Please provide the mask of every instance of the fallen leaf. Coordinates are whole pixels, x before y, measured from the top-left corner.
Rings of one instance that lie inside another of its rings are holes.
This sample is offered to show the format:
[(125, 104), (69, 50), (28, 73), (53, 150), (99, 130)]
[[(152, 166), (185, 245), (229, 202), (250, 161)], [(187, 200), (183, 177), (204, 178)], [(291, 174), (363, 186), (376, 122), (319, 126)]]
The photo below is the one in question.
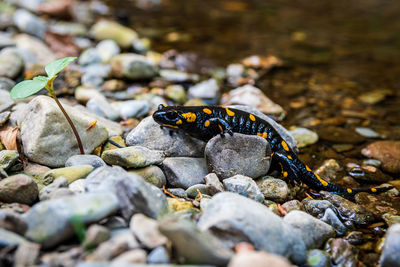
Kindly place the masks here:
[(75, 44), (74, 39), (72, 35), (66, 34), (55, 33), (50, 31), (46, 31), (45, 36), (45, 40), (50, 47), (52, 51), (54, 51), (58, 57), (77, 56), (79, 55), (79, 47)]
[(10, 126), (6, 125), (1, 127), (0, 128), (0, 140), (7, 150), (14, 150), (18, 151), (17, 140), (17, 136), (19, 127), (16, 127), (14, 128)]

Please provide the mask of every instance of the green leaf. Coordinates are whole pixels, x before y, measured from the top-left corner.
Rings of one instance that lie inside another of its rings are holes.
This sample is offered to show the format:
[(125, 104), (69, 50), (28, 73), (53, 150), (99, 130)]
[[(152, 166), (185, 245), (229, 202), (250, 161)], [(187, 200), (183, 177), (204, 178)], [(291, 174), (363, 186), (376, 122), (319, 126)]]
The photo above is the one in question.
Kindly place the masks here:
[(24, 98), (34, 94), (44, 88), (47, 83), (48, 79), (48, 78), (43, 76), (39, 76), (37, 77), (36, 77), (32, 80), (27, 80), (19, 83), (13, 87), (10, 93), (11, 99)]
[(61, 71), (68, 65), (72, 62), (76, 60), (76, 57), (68, 57), (60, 59), (51, 62), (45, 66), (45, 70), (49, 78), (53, 77), (59, 73)]

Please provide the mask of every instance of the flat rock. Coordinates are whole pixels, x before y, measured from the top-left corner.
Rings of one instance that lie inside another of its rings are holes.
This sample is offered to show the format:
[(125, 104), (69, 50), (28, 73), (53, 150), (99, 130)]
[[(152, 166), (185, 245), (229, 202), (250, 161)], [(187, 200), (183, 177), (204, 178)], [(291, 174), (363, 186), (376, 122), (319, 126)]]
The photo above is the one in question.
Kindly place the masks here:
[(105, 151), (102, 155), (102, 159), (109, 165), (116, 165), (125, 167), (130, 168), (138, 168), (145, 167), (150, 165), (159, 164), (164, 160), (164, 154), (160, 151), (151, 150), (145, 147), (139, 146), (130, 146), (132, 147), (119, 148)]
[(242, 253), (237, 253), (231, 260), (228, 265), (228, 267), (241, 267), (245, 266), (258, 267), (277, 266), (282, 267), (289, 267), (293, 266), (287, 259), (281, 256), (265, 252), (266, 251), (246, 251)]
[(56, 179), (60, 177), (64, 177), (67, 181), (69, 184), (73, 182), (78, 179), (85, 178), (94, 168), (90, 165), (77, 165), (79, 166), (74, 166), (61, 168), (53, 169), (47, 172), (43, 177), (42, 184), (47, 185), (51, 183)]
[(399, 223), (392, 225), (388, 230), (385, 237), (385, 241), (382, 254), (380, 260), (380, 266), (385, 267), (391, 267), (400, 266), (400, 223)]
[(17, 213), (10, 210), (4, 209), (5, 210), (0, 210), (0, 228), (16, 233), (23, 236), (27, 228), (27, 223), (20, 214)]
[(155, 65), (152, 64), (147, 58), (143, 56), (138, 54), (128, 53), (123, 53), (125, 54), (120, 54), (113, 57), (110, 62), (113, 76), (117, 78), (122, 78), (134, 80), (148, 79), (152, 78), (156, 76), (158, 71)]
[(26, 60), (28, 59), (24, 58), (26, 64), (31, 65), (35, 63), (39, 63), (44, 65), (56, 60), (56, 56), (48, 46), (41, 40), (35, 37), (24, 33), (14, 35), (13, 39), (16, 44), (18, 49), (23, 50), (29, 51), (30, 54), (34, 55), (34, 59)]
[(219, 87), (216, 80), (214, 79), (211, 79), (204, 81), (193, 86), (188, 89), (188, 98), (192, 98), (215, 99), (218, 95), (219, 91)]
[(285, 181), (271, 177), (266, 176), (268, 177), (267, 178), (263, 178), (256, 181), (257, 185), (259, 188), (265, 199), (271, 200), (273, 201), (282, 202), (286, 200), (289, 196), (290, 191), (289, 190), (288, 186)]
[(317, 142), (318, 140), (318, 135), (314, 132), (306, 128), (298, 127), (294, 129), (289, 131), (290, 132), (297, 142), (297, 146), (300, 148), (308, 146), (313, 144)]
[(118, 101), (111, 103), (111, 105), (114, 109), (118, 111), (121, 116), (121, 117), (132, 118), (140, 118), (146, 115), (147, 115), (150, 110), (150, 106), (148, 102), (143, 100), (130, 100), (126, 101)]
[[(79, 153), (76, 140), (71, 128), (67, 121), (52, 98), (44, 96), (37, 96), (28, 105), (25, 110), (26, 114), (21, 124), (21, 137), (24, 148), (24, 154), (31, 160), (38, 163), (53, 167), (60, 167), (64, 166), (67, 159), (72, 156)], [(90, 153), (108, 138), (108, 133), (104, 126), (97, 124), (88, 131), (86, 130), (93, 121), (93, 119), (67, 105), (63, 105), (76, 127), (81, 138), (85, 153)]]
[(5, 90), (0, 89), (0, 112), (6, 111), (10, 109), (15, 103), (11, 98), (9, 92)]
[(304, 243), (297, 231), (290, 225), (286, 223), (278, 216), (271, 211), (265, 206), (257, 202), (234, 193), (224, 192), (214, 196), (206, 208), (198, 223), (199, 229), (203, 231), (208, 230), (210, 231), (227, 245), (231, 247), (242, 241), (249, 242), (253, 244), (256, 250), (263, 250), (272, 253), (282, 255), (297, 264), (301, 264), (305, 263), (306, 257), (306, 248)]
[(18, 53), (11, 49), (3, 49), (0, 54), (0, 76), (13, 79), (17, 77), (20, 74), (24, 67), (24, 62), (20, 55)]
[(150, 166), (138, 169), (135, 169), (128, 171), (134, 173), (142, 177), (145, 181), (158, 187), (161, 188), (167, 184), (166, 178), (162, 170), (157, 166), (152, 165)]
[(0, 228), (0, 246), (2, 247), (6, 247), (17, 246), (27, 242), (27, 240), (21, 236), (13, 232), (9, 231), (5, 229)]
[(14, 20), (15, 25), (18, 27), (21, 32), (25, 32), (40, 38), (44, 38), (45, 32), (47, 28), (47, 26), (45, 22), (35, 15), (24, 9), (19, 9), (15, 11), (13, 20)]
[(262, 203), (264, 202), (264, 197), (261, 191), (254, 180), (249, 177), (241, 175), (236, 175), (234, 176), (223, 180), (223, 183), (227, 191), (233, 192)]
[(155, 122), (151, 116), (149, 116), (142, 120), (136, 128), (135, 128), (127, 135), (126, 142), (128, 146), (140, 145), (153, 150), (163, 150), (166, 156), (179, 157), (203, 157), (203, 155), (205, 144), (204, 142), (190, 137), (182, 132), (174, 132), (172, 136), (169, 134), (169, 130), (165, 128), (161, 129), (160, 125)]
[(204, 177), (208, 174), (206, 163), (203, 158), (197, 158), (175, 157), (167, 158), (163, 161), (163, 169), (167, 180), (172, 186), (176, 187), (180, 187), (186, 189), (192, 185), (204, 183)]
[(69, 158), (68, 159), (65, 164), (65, 167), (77, 166), (84, 165), (89, 165), (93, 167), (94, 169), (103, 166), (107, 165), (106, 164), (101, 158), (95, 155), (74, 155)]
[(208, 166), (211, 171), (217, 174), (220, 179), (224, 179), (237, 174), (248, 176), (252, 178), (257, 178), (264, 175), (268, 172), (270, 164), (269, 160), (265, 159), (266, 156), (271, 154), (271, 150), (267, 141), (261, 137), (235, 133), (233, 136), (227, 135), (222, 138), (219, 134), (208, 141), (205, 150), (205, 154)]
[(128, 48), (128, 47), (132, 46), (134, 40), (138, 38), (136, 32), (129, 28), (115, 22), (107, 20), (101, 20), (92, 26), (91, 31), (92, 34), (96, 40), (104, 40), (109, 39), (113, 40), (120, 46), (124, 48)]
[(166, 244), (168, 240), (165, 236), (160, 233), (158, 229), (158, 225), (157, 221), (142, 214), (136, 214), (131, 217), (130, 223), (130, 228), (132, 232), (140, 242), (148, 248), (152, 249)]
[(10, 176), (0, 181), (0, 201), (7, 203), (15, 203), (13, 202), (30, 205), (34, 203), (38, 196), (39, 191), (37, 185), (33, 179), (29, 176), (24, 174), (19, 174)]
[(18, 151), (12, 150), (1, 150), (0, 153), (0, 168), (2, 168), (5, 170), (6, 170), (12, 166), (13, 166), (16, 161), (18, 160), (19, 156), (19, 155)]
[(361, 153), (365, 156), (371, 158), (376, 159), (382, 162), (382, 166), (383, 170), (393, 173), (400, 173), (400, 141), (377, 141), (367, 146), (366, 148), (362, 149)]
[(360, 135), (353, 130), (349, 129), (346, 129), (334, 126), (325, 126), (318, 129), (318, 136), (323, 140), (328, 141), (334, 143), (338, 143), (343, 144), (341, 143), (352, 144), (357, 144), (362, 142), (365, 140), (363, 136)]

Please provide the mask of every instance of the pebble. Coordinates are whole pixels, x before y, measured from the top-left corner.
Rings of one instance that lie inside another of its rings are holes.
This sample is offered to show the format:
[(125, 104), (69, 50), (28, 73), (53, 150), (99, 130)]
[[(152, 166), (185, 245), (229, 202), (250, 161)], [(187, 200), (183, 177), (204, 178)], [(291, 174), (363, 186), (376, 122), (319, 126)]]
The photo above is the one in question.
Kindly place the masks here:
[(295, 138), (298, 147), (301, 148), (314, 144), (318, 141), (318, 135), (314, 132), (306, 128), (298, 127), (297, 127), (294, 129), (289, 131), (291, 135)]
[[(395, 215), (400, 215), (400, 203), (397, 199), (387, 195), (382, 194), (380, 195), (374, 195), (366, 193), (360, 193), (355, 196), (355, 202), (360, 206), (366, 209), (374, 214), (377, 218), (381, 218), (383, 214), (388, 213)], [(391, 190), (396, 190), (395, 188)]]
[(130, 146), (132, 147), (119, 148), (105, 151), (102, 155), (102, 159), (109, 165), (116, 165), (125, 167), (130, 168), (138, 168), (145, 167), (150, 165), (159, 164), (164, 161), (164, 156), (161, 151), (150, 150), (150, 149), (140, 146)]
[(130, 170), (129, 172), (134, 173), (140, 176), (147, 182), (159, 188), (161, 188), (167, 184), (166, 178), (163, 172), (159, 167), (154, 165), (151, 165), (143, 168)]
[(307, 266), (312, 267), (331, 267), (331, 261), (329, 255), (329, 254), (322, 250), (314, 249), (307, 251)]
[(339, 163), (339, 162), (334, 159), (328, 159), (323, 162), (320, 167), (318, 167), (314, 172), (327, 181), (332, 183), (336, 183), (342, 179), (344, 173), (344, 169), (343, 168)]
[(80, 54), (78, 61), (80, 66), (86, 66), (94, 64), (98, 64), (102, 62), (102, 59), (97, 49), (93, 48), (89, 48), (85, 50)]
[(231, 77), (234, 77), (238, 78), (243, 77), (243, 76), (245, 69), (243, 65), (241, 64), (237, 64), (237, 63), (235, 64), (229, 64), (226, 69), (226, 74)]
[[(15, 42), (12, 39), (11, 35), (5, 32), (1, 32), (0, 30), (0, 49), (2, 49), (6, 47), (15, 46)], [(0, 19), (0, 28), (4, 28), (2, 27), (1, 26), (1, 17)], [(2, 12), (1, 16), (3, 16), (5, 14)], [(1, 84), (0, 87), (1, 89)]]
[(345, 234), (347, 230), (347, 229), (343, 223), (340, 220), (337, 215), (331, 208), (327, 208), (324, 215), (320, 220), (330, 225), (335, 231), (337, 235), (341, 236)]
[[(37, 96), (30, 102), (26, 108), (26, 115), (23, 119), (21, 124), (21, 137), (24, 149), (24, 153), (31, 161), (52, 167), (58, 167), (65, 166), (66, 159), (78, 153), (78, 151), (75, 137), (67, 121), (57, 106), (54, 100), (46, 96)], [(104, 126), (98, 123), (88, 131), (85, 129), (95, 120), (71, 107), (64, 104), (64, 107), (73, 121), (78, 131), (86, 153), (90, 153), (107, 139), (108, 133)]]
[(117, 211), (119, 207), (119, 203), (117, 198), (113, 193), (104, 192), (100, 193), (88, 193), (72, 196), (44, 201), (42, 201), (32, 207), (26, 214), (26, 219), (28, 223), (28, 229), (26, 233), (27, 238), (36, 242), (40, 243), (45, 247), (50, 247), (58, 244), (73, 236), (74, 232), (72, 225), (72, 220), (78, 220), (82, 223), (86, 223), (95, 222)]
[(10, 96), (9, 92), (4, 90), (0, 90), (0, 100), (1, 98), (0, 107), (0, 112), (6, 111), (10, 109), (15, 103), (10, 97)]
[(163, 219), (159, 224), (159, 229), (173, 244), (179, 257), (183, 257), (186, 262), (193, 264), (210, 264), (220, 266), (225, 266), (228, 262), (232, 255), (232, 252), (225, 247), (223, 243), (207, 232), (201, 231), (197, 228), (195, 224), (188, 220), (182, 219), (183, 218), (169, 216)]
[(180, 104), (184, 104), (186, 101), (186, 92), (182, 85), (169, 85), (165, 90), (165, 96), (166, 96), (170, 99)]
[(200, 77), (199, 76), (198, 74), (193, 74), (182, 71), (175, 70), (171, 69), (161, 69), (159, 73), (161, 77), (167, 81), (175, 83), (189, 82), (194, 81), (198, 81)]
[(86, 104), (86, 108), (90, 111), (100, 116), (114, 121), (118, 119), (120, 117), (120, 113), (112, 106), (104, 96), (100, 96), (102, 97), (91, 98)]
[(354, 145), (350, 144), (333, 144), (332, 147), (336, 152), (340, 153), (352, 150), (354, 147)]
[(96, 247), (100, 244), (106, 241), (110, 238), (110, 231), (105, 227), (97, 224), (93, 224), (87, 229), (86, 233), (85, 238), (82, 243), (82, 247), (86, 249), (92, 249)]
[(20, 55), (14, 50), (12, 49), (6, 49), (8, 48), (1, 50), (0, 55), (0, 78), (2, 75), (2, 77), (14, 79), (15, 78), (21, 73), (24, 68), (24, 62)]
[(271, 154), (271, 150), (267, 141), (260, 137), (235, 133), (233, 136), (227, 135), (223, 138), (219, 135), (212, 138), (207, 144), (205, 150), (205, 154), (208, 167), (222, 179), (230, 177), (237, 174), (248, 176), (252, 178), (257, 178), (264, 175), (268, 172), (270, 164), (270, 160), (266, 160), (266, 156)]
[(23, 236), (26, 231), (27, 227), (27, 223), (21, 215), (13, 211), (4, 209), (5, 210), (0, 210), (0, 228), (10, 231)]
[(283, 220), (295, 228), (298, 229), (303, 241), (308, 249), (316, 248), (320, 248), (328, 239), (335, 236), (335, 232), (332, 227), (328, 224), (322, 221), (317, 219), (310, 215), (302, 211), (295, 210), (290, 212), (285, 216)]
[(133, 80), (137, 80), (148, 79), (152, 78), (156, 76), (158, 71), (157, 67), (150, 62), (147, 58), (143, 56), (138, 54), (128, 53), (124, 53), (112, 57), (110, 64), (112, 69), (112, 75), (117, 78), (123, 78)]
[(249, 106), (258, 110), (265, 114), (272, 114), (278, 116), (278, 117), (286, 114), (286, 113), (281, 106), (275, 103), (271, 100), (258, 88), (248, 84), (230, 91), (227, 95), (223, 97), (221, 101), (223, 105), (242, 105)]
[(206, 175), (204, 179), (206, 185), (207, 185), (210, 195), (214, 195), (220, 192), (226, 191), (225, 190), (223, 185), (220, 181), (218, 177), (215, 173), (210, 173)]
[(74, 155), (67, 159), (67, 160), (65, 163), (65, 167), (79, 166), (82, 165), (89, 165), (93, 167), (95, 169), (99, 167), (105, 166), (106, 164), (101, 158), (95, 155)]
[(18, 27), (21, 32), (24, 32), (42, 39), (44, 38), (45, 32), (47, 30), (47, 26), (45, 22), (35, 15), (24, 9), (19, 9), (15, 11), (13, 20), (15, 25)]
[(282, 209), (287, 213), (288, 213), (293, 210), (299, 210), (304, 211), (305, 209), (303, 203), (297, 200), (291, 200), (282, 204)]
[(21, 34), (16, 34), (13, 38), (16, 43), (17, 47), (20, 51), (27, 51), (24, 53), (31, 55), (29, 60), (22, 52), (21, 55), (24, 59), (26, 66), (24, 67), (30, 66), (36, 63), (43, 65), (47, 64), (55, 60), (56, 60), (56, 56), (52, 51), (43, 41), (28, 34), (23, 33)]
[(84, 193), (85, 191), (85, 179), (80, 179), (76, 180), (70, 184), (69, 183), (68, 189), (74, 193), (79, 194)]
[(121, 52), (120, 48), (117, 43), (113, 40), (107, 39), (109, 40), (104, 40), (99, 42), (96, 46), (96, 49), (102, 61), (106, 63), (110, 61), (112, 57), (117, 55)]
[(0, 126), (2, 126), (7, 122), (10, 117), (11, 113), (10, 111), (4, 111), (6, 112), (1, 112), (0, 115)]
[(386, 182), (392, 179), (390, 176), (385, 174), (381, 171), (375, 167), (372, 166), (360, 165), (353, 163), (349, 163), (347, 166), (347, 173), (352, 177), (358, 180), (363, 180), (372, 183), (381, 183)]
[(96, 89), (92, 86), (78, 86), (75, 90), (75, 99), (81, 103), (82, 103), (86, 104), (90, 99), (95, 98), (100, 98), (104, 96)]
[(165, 245), (168, 241), (166, 237), (160, 233), (158, 229), (158, 225), (157, 221), (146, 216), (142, 214), (136, 214), (131, 217), (129, 228), (132, 232), (139, 241), (146, 247), (150, 249), (153, 249), (157, 247)]
[(5, 229), (0, 228), (0, 246), (3, 247), (7, 247), (18, 246), (28, 241), (21, 236), (13, 232), (9, 231)]
[(61, 168), (53, 169), (46, 173), (43, 178), (42, 180), (42, 184), (47, 185), (51, 183), (56, 179), (60, 177), (64, 177), (67, 181), (69, 184), (75, 181), (76, 180), (84, 178), (94, 169), (91, 165), (77, 165), (79, 166), (74, 166)]
[(394, 224), (398, 224), (399, 223), (400, 225), (400, 215), (394, 215), (387, 213), (386, 213), (382, 215), (382, 218), (388, 226), (390, 226)]
[(138, 38), (136, 32), (129, 28), (112, 21), (105, 20), (101, 20), (93, 25), (90, 31), (96, 40), (104, 40), (109, 39), (114, 40), (120, 47), (127, 48), (131, 46), (134, 40)]
[(18, 151), (12, 150), (1, 150), (0, 153), (0, 168), (6, 170), (13, 166), (15, 164), (19, 157), (19, 155)]
[(111, 103), (111, 105), (114, 109), (118, 111), (121, 117), (132, 118), (140, 118), (148, 114), (150, 110), (150, 106), (148, 102), (143, 100), (130, 100), (128, 101), (123, 101), (115, 102)]
[[(188, 188), (185, 192), (187, 197), (194, 199), (200, 196), (201, 193), (202, 196), (207, 195), (211, 195), (209, 191), (209, 187), (207, 185), (203, 184), (196, 184), (198, 185), (193, 185)], [(200, 194), (199, 193), (200, 191)]]
[(379, 138), (380, 136), (380, 134), (373, 130), (374, 129), (363, 127), (358, 127), (354, 129), (356, 130), (355, 131), (362, 136), (368, 138)]
[(400, 141), (379, 141), (372, 143), (360, 151), (364, 156), (378, 160), (382, 163), (383, 170), (388, 172), (395, 173), (400, 173)]
[(391, 226), (390, 226), (385, 236), (385, 241), (383, 251), (380, 260), (380, 266), (385, 267), (400, 266), (400, 223), (398, 223)]
[(193, 86), (188, 89), (188, 98), (193, 98), (210, 99), (214, 99), (218, 96), (219, 92), (219, 85), (218, 85), (216, 80), (214, 79), (210, 79), (205, 81), (204, 81), (197, 84)]
[(39, 193), (39, 197), (40, 201), (46, 200), (50, 199), (56, 190), (62, 188), (68, 188), (68, 184), (69, 184), (66, 178), (62, 176), (63, 177), (58, 177), (58, 178), (54, 180), (55, 181), (46, 186), (41, 189)]
[(335, 239), (330, 239), (325, 246), (325, 251), (329, 251), (331, 257), (332, 265), (345, 266), (357, 266), (359, 265), (359, 261), (357, 257), (359, 251), (356, 247), (352, 246), (349, 242), (341, 238), (337, 238)]
[(317, 218), (322, 218), (324, 215), (327, 209), (335, 210), (335, 208), (334, 204), (333, 204), (327, 200), (317, 200), (305, 198), (302, 202), (304, 205), (306, 212)]
[(146, 262), (147, 254), (145, 250), (141, 249), (133, 249), (135, 250), (130, 250), (126, 252), (124, 252), (113, 259), (113, 265), (118, 266), (122, 266), (120, 265), (126, 266), (140, 264), (145, 264)]
[(349, 144), (357, 144), (362, 142), (366, 139), (365, 138), (354, 131), (350, 129), (346, 129), (334, 126), (326, 126), (319, 128), (317, 132), (320, 139), (333, 143), (340, 144), (344, 143)]
[(131, 146), (138, 145), (146, 147), (153, 150), (160, 150), (164, 152), (166, 156), (179, 157), (203, 157), (203, 154), (205, 143), (199, 140), (192, 138), (185, 134), (180, 132), (174, 132), (173, 136), (169, 135), (169, 130), (165, 128), (161, 129), (159, 124), (156, 123), (151, 116), (142, 120), (137, 127), (132, 130), (126, 137), (126, 145)]
[(262, 251), (247, 251), (245, 252), (239, 253), (233, 256), (228, 265), (228, 267), (242, 267), (244, 266), (259, 267), (277, 266), (282, 267), (289, 267), (293, 266), (286, 258), (273, 254)]
[(13, 87), (14, 87), (16, 83), (11, 79), (4, 77), (0, 77), (0, 90), (2, 90), (10, 92)]
[(227, 191), (233, 192), (254, 200), (258, 202), (263, 203), (264, 201), (264, 197), (260, 189), (257, 185), (255, 181), (249, 177), (241, 175), (236, 175), (234, 176), (223, 180), (223, 183)]
[(193, 185), (204, 183), (204, 178), (208, 173), (205, 158), (197, 158), (175, 157), (169, 157), (164, 160), (162, 164), (165, 175), (168, 182), (170, 184), (174, 187), (180, 187), (186, 189)]
[(154, 249), (148, 254), (147, 259), (147, 263), (150, 264), (167, 264), (170, 262), (170, 258), (167, 249), (163, 246), (161, 246)]
[(85, 187), (87, 192), (98, 192), (102, 193), (107, 192), (113, 192), (118, 198), (122, 216), (128, 221), (134, 213), (142, 213), (147, 216), (153, 218), (157, 218), (167, 212), (168, 206), (165, 195), (163, 193), (160, 189), (146, 182), (139, 176), (128, 172), (118, 166), (112, 167), (105, 166), (95, 169), (85, 180)]
[(198, 223), (198, 225), (201, 231), (210, 231), (215, 234), (226, 244), (234, 245), (240, 240), (246, 240), (254, 245), (256, 250), (262, 250), (289, 258), (294, 264), (303, 264), (306, 259), (306, 250), (305, 245), (296, 229), (286, 223), (278, 216), (272, 212), (265, 206), (255, 201), (230, 192), (223, 192), (214, 196), (203, 213)]
[(0, 201), (7, 203), (13, 203), (13, 202), (30, 205), (36, 201), (39, 192), (38, 187), (34, 180), (30, 176), (23, 174), (15, 174), (17, 175), (10, 176), (0, 181)]
[(278, 202), (283, 202), (288, 199), (290, 191), (289, 190), (288, 186), (285, 181), (271, 177), (267, 176), (266, 178), (263, 178), (257, 181), (256, 183), (264, 197), (266, 199)]

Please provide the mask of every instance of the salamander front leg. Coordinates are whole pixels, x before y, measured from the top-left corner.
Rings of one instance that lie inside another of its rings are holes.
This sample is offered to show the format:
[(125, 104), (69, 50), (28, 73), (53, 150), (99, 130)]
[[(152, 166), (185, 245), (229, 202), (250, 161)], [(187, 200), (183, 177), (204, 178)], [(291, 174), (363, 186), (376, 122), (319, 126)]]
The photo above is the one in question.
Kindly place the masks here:
[(291, 158), (284, 150), (283, 152), (279, 151), (277, 152), (273, 153), (272, 158), (272, 163), (276, 166), (280, 166), (281, 168), (281, 172), (284, 178), (288, 181), (290, 185), (294, 186), (296, 183), (300, 183), (301, 181), (300, 176), (299, 178), (300, 173), (298, 169), (293, 162)]
[[(233, 132), (231, 127), (230, 127), (229, 123), (222, 119), (218, 118), (213, 118), (208, 120), (208, 123), (206, 122), (206, 127), (211, 127), (213, 129), (221, 135), (221, 137), (225, 137), (223, 136), (227, 133), (232, 136), (233, 136)], [(208, 126), (207, 125), (208, 124)]]

